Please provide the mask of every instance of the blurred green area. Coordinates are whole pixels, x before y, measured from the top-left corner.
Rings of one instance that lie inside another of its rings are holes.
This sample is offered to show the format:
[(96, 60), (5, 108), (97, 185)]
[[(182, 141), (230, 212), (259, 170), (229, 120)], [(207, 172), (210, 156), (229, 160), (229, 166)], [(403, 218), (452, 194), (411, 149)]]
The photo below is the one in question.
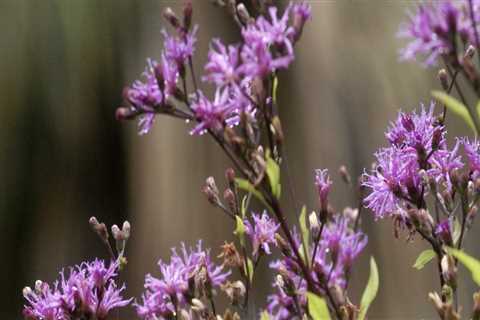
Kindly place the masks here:
[[(181, 1), (58, 0), (54, 1), (5, 0), (0, 2), (0, 100), (2, 125), (0, 132), (0, 232), (3, 257), (0, 268), (1, 319), (18, 319), (22, 303), (21, 289), (39, 279), (52, 281), (61, 268), (96, 256), (105, 257), (105, 252), (88, 227), (87, 218), (93, 214), (110, 225), (128, 218), (132, 223), (133, 236), (128, 249), (130, 263), (124, 278), (129, 281), (129, 295), (140, 296), (145, 272), (156, 272), (156, 260), (167, 257), (169, 248), (184, 240), (189, 244), (202, 237), (215, 253), (225, 238), (232, 239), (230, 222), (209, 206), (199, 191), (205, 177), (213, 174), (220, 182), (228, 163), (214, 144), (203, 138), (191, 138), (184, 123), (159, 118), (150, 136), (137, 137), (134, 123), (120, 124), (113, 119), (114, 110), (121, 102), (122, 88), (142, 72), (146, 57), (159, 58), (161, 48), (162, 8), (168, 5), (179, 9)], [(279, 101), (285, 130), (290, 174), (298, 200), (313, 210), (316, 203), (312, 172), (316, 168), (329, 168), (336, 182), (333, 201), (338, 208), (357, 205), (355, 198), (335, 174), (340, 165), (347, 165), (356, 176), (373, 160), (371, 154), (384, 142), (383, 132), (398, 110), (416, 108), (421, 100), (428, 104), (430, 88), (438, 87), (434, 71), (398, 62), (397, 53), (400, 44), (394, 35), (410, 1), (333, 1), (311, 1), (314, 17), (304, 34), (291, 69), (280, 76)], [(354, 273), (352, 293), (357, 300), (367, 280), (369, 255), (375, 255), (382, 280), (379, 296), (372, 306), (370, 319), (399, 319), (432, 318), (435, 314), (426, 297), (427, 292), (438, 289), (432, 267), (417, 272), (411, 268), (416, 256), (426, 246), (418, 238), (412, 245), (393, 238), (391, 222), (374, 223), (369, 215), (364, 221), (370, 242)], [(226, 14), (206, 1), (194, 0), (194, 17), (201, 26), (195, 65), (201, 71), (210, 37), (222, 37), (234, 42), (238, 33)], [(265, 265), (261, 267), (257, 294), (258, 308), (272, 281)], [(462, 281), (461, 300), (469, 310), (473, 287), (468, 281)], [(458, 120), (449, 117), (450, 135), (469, 133)], [(480, 248), (476, 242), (473, 230), (466, 251), (480, 257)], [(293, 203), (286, 202), (293, 218)]]

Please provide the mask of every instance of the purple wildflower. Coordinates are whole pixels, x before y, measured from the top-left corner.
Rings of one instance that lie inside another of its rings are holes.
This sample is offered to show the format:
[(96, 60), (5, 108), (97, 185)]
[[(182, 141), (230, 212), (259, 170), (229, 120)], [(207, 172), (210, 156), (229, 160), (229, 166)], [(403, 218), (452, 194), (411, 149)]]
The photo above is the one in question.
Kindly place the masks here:
[(178, 36), (174, 36), (169, 34), (164, 30), (161, 31), (165, 39), (164, 44), (165, 55), (167, 59), (175, 62), (179, 66), (183, 65), (189, 59), (192, 57), (195, 50), (196, 34), (199, 26), (194, 26), (193, 31)]
[(451, 192), (453, 187), (451, 179), (451, 175), (453, 171), (463, 168), (464, 164), (461, 160), (461, 157), (458, 153), (460, 144), (460, 140), (457, 140), (456, 144), (452, 150), (443, 149), (438, 151), (433, 154), (430, 160), (431, 168), (427, 171), (428, 175), (438, 183), (444, 183), (447, 191)]
[(126, 96), (128, 100), (132, 105), (135, 109), (146, 112), (153, 112), (155, 108), (162, 104), (163, 100), (163, 95), (160, 89), (155, 76), (155, 68), (158, 64), (154, 60), (148, 59), (147, 62), (148, 62), (147, 67), (143, 75), (145, 78), (145, 82), (138, 80), (133, 83), (132, 87), (127, 89)]
[(172, 255), (169, 263), (159, 261), (159, 265), (161, 273), (161, 278), (156, 278), (150, 275), (146, 275), (145, 285), (146, 291), (143, 295), (143, 304), (136, 304), (137, 312), (142, 319), (150, 320), (168, 318), (172, 316), (175, 312), (175, 306), (180, 307), (187, 303), (188, 296), (191, 291), (190, 285), (193, 279), (197, 283), (197, 277), (204, 276), (203, 280), (208, 282), (207, 287), (217, 287), (225, 283), (231, 271), (224, 272), (223, 267), (215, 265), (211, 260), (209, 250), (202, 250), (201, 240), (197, 245), (196, 249), (187, 249), (183, 243), (179, 254), (174, 247), (172, 250)]
[(328, 197), (332, 183), (328, 174), (328, 169), (324, 169), (324, 170), (317, 169), (316, 171), (315, 169), (315, 184), (317, 188), (319, 198), (320, 202), (320, 207), (324, 208), (326, 206)]
[(451, 246), (453, 245), (452, 230), (452, 223), (451, 219), (447, 218), (446, 218), (436, 226), (435, 231), (435, 235), (439, 237), (446, 245)]
[(269, 217), (265, 211), (261, 216), (256, 214), (252, 214), (253, 223), (247, 220), (245, 222), (246, 233), (248, 234), (251, 239), (253, 248), (253, 255), (258, 256), (260, 252), (267, 254), (271, 254), (270, 245), (276, 245), (275, 233), (276, 233), (280, 226), (280, 225), (274, 222), (274, 220)]
[(177, 83), (179, 74), (177, 64), (173, 63), (167, 59), (165, 54), (166, 53), (162, 54), (161, 72), (161, 76), (164, 82), (163, 85), (163, 92), (165, 100), (174, 95), (177, 88)]
[(207, 130), (211, 130), (215, 132), (223, 129), (225, 125), (228, 126), (232, 126), (237, 124), (239, 120), (234, 112), (234, 108), (230, 100), (228, 89), (217, 89), (215, 96), (214, 101), (210, 101), (201, 91), (199, 94), (199, 99), (192, 105), (192, 109), (198, 122), (194, 129), (189, 132), (193, 135), (196, 134), (203, 135)]
[(60, 273), (61, 279), (51, 287), (46, 283), (38, 280), (33, 291), (29, 286), (25, 288), (23, 293), (27, 303), (24, 307), (23, 313), (26, 318), (40, 320), (66, 320), (74, 318), (89, 318), (93, 317), (100, 320), (106, 319), (110, 311), (114, 309), (126, 306), (131, 302), (131, 299), (125, 300), (120, 293), (125, 290), (125, 286), (118, 288), (114, 279), (117, 275), (118, 263), (111, 263), (107, 268), (102, 260), (96, 260), (89, 263), (85, 262), (70, 269), (70, 273), (67, 278), (63, 272)]
[(292, 23), (294, 31), (293, 36), (293, 41), (298, 41), (303, 31), (303, 28), (307, 20), (311, 19), (311, 7), (309, 3), (305, 1), (306, 2), (297, 2), (293, 4), (291, 11), (293, 14), (293, 23)]
[(208, 74), (202, 78), (205, 80), (214, 83), (220, 87), (237, 82), (240, 77), (238, 67), (240, 62), (239, 49), (237, 46), (230, 45), (226, 46), (218, 39), (214, 39), (208, 54), (208, 61), (205, 67), (205, 72)]
[(399, 37), (411, 39), (411, 41), (400, 53), (402, 60), (415, 60), (416, 56), (420, 55), (425, 57), (424, 65), (429, 66), (435, 64), (439, 56), (453, 54), (457, 33), (464, 44), (473, 43), (474, 37), (473, 30), (469, 15), (468, 8), (463, 2), (446, 0), (420, 5), (416, 14), (410, 14), (409, 21), (401, 26), (399, 32)]
[(462, 141), (464, 146), (465, 153), (468, 161), (469, 169), (472, 175), (472, 179), (476, 180), (480, 175), (480, 143), (476, 138), (472, 141), (468, 140), (468, 138), (464, 138)]
[(434, 114), (435, 103), (431, 102), (428, 112), (422, 104), (421, 107), (421, 112), (417, 114), (415, 111), (410, 113), (404, 113), (400, 112), (396, 121), (391, 123), (391, 125), (386, 134), (388, 141), (394, 146), (398, 148), (411, 148), (424, 157), (430, 153), (434, 148), (445, 147), (445, 140), (443, 127), (436, 124), (436, 118)]
[(364, 174), (365, 179), (362, 185), (372, 190), (371, 193), (364, 200), (366, 207), (372, 210), (375, 214), (376, 218), (381, 218), (393, 214), (399, 210), (402, 201), (401, 197), (408, 193), (406, 186), (406, 182), (412, 182), (414, 186), (420, 182), (420, 178), (415, 169), (416, 161), (416, 155), (411, 152), (406, 152), (392, 147), (381, 150), (375, 154), (377, 161), (377, 168), (370, 174)]

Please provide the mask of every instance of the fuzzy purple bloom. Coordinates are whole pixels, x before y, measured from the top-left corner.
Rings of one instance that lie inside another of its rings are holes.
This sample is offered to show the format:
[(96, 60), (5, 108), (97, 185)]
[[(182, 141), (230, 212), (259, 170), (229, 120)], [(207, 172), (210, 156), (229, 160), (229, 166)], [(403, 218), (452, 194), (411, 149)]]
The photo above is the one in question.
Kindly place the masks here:
[(443, 149), (436, 151), (432, 156), (430, 160), (431, 168), (427, 172), (430, 177), (435, 180), (436, 183), (443, 183), (447, 191), (452, 192), (453, 186), (451, 178), (451, 174), (456, 170), (460, 169), (464, 167), (461, 157), (458, 153), (461, 142), (460, 140), (457, 140), (455, 145), (452, 150)]
[(322, 208), (326, 204), (332, 183), (328, 174), (328, 169), (324, 169), (324, 170), (317, 169), (316, 171), (315, 169), (315, 185), (316, 185), (321, 206)]
[(476, 139), (472, 140), (471, 142), (468, 138), (464, 138), (462, 141), (467, 159), (468, 161), (469, 169), (472, 175), (472, 179), (476, 180), (480, 175), (480, 142)]
[(29, 286), (25, 288), (23, 293), (27, 303), (24, 307), (23, 314), (27, 319), (44, 320), (65, 320), (81, 318), (89, 318), (93, 317), (100, 320), (106, 319), (111, 310), (128, 305), (132, 299), (123, 299), (121, 293), (125, 290), (125, 286), (118, 288), (115, 282), (115, 278), (117, 275), (118, 263), (112, 263), (107, 267), (103, 261), (98, 260), (89, 263), (85, 262), (80, 265), (71, 268), (67, 278), (62, 271), (60, 281), (55, 282), (52, 287), (46, 283), (38, 280), (33, 291)]
[(253, 255), (258, 256), (260, 252), (267, 254), (271, 254), (270, 245), (276, 245), (275, 233), (276, 233), (280, 226), (280, 225), (274, 222), (274, 220), (269, 217), (265, 211), (261, 216), (256, 214), (252, 214), (253, 223), (245, 219), (244, 225), (245, 223), (246, 232), (249, 236), (252, 242), (253, 250)]
[[(183, 243), (179, 254), (176, 249), (172, 249), (172, 255), (169, 263), (159, 261), (159, 265), (161, 273), (161, 278), (156, 278), (150, 275), (146, 275), (145, 286), (146, 292), (142, 295), (143, 304), (136, 303), (137, 314), (143, 319), (150, 320), (167, 319), (175, 314), (175, 305), (181, 306), (187, 303), (189, 294), (193, 288), (189, 288), (192, 282), (196, 283), (202, 280), (209, 283), (205, 286), (210, 288), (219, 286), (225, 283), (230, 273), (223, 270), (223, 267), (215, 265), (211, 260), (209, 250), (202, 250), (201, 240), (199, 241), (195, 249), (187, 249)], [(201, 280), (196, 279), (203, 276)]]
[(198, 123), (189, 133), (193, 135), (201, 135), (207, 132), (207, 130), (211, 130), (215, 132), (222, 130), (226, 126), (235, 126), (239, 121), (238, 115), (235, 112), (235, 107), (230, 100), (229, 89), (217, 89), (215, 96), (214, 101), (210, 101), (201, 91), (199, 94), (199, 99), (191, 106)]
[(240, 78), (239, 68), (240, 58), (239, 50), (238, 46), (230, 45), (226, 46), (218, 39), (213, 39), (210, 50), (208, 54), (208, 61), (204, 68), (207, 75), (203, 77), (203, 80), (213, 83), (219, 87), (223, 87), (223, 86), (236, 83)]
[(196, 34), (198, 30), (198, 26), (194, 26), (192, 31), (187, 33), (175, 36), (169, 34), (164, 30), (161, 31), (165, 39), (164, 42), (164, 49), (166, 58), (174, 62), (179, 66), (184, 64), (193, 56), (195, 49), (196, 38)]
[(399, 37), (410, 39), (411, 41), (400, 53), (402, 60), (415, 60), (417, 55), (425, 57), (424, 65), (429, 66), (435, 64), (440, 56), (454, 53), (456, 37), (458, 34), (464, 45), (474, 43), (474, 33), (470, 17), (467, 1), (460, 1), (443, 0), (435, 2), (420, 5), (417, 12), (409, 15), (409, 21), (401, 25), (399, 32)]
[(127, 99), (135, 109), (140, 110), (146, 112), (153, 112), (155, 108), (162, 104), (163, 100), (163, 94), (160, 89), (157, 80), (155, 76), (155, 69), (157, 65), (156, 61), (149, 59), (147, 61), (148, 63), (146, 69), (142, 75), (145, 77), (145, 83), (139, 80), (135, 81), (131, 87), (127, 89), (126, 94)]

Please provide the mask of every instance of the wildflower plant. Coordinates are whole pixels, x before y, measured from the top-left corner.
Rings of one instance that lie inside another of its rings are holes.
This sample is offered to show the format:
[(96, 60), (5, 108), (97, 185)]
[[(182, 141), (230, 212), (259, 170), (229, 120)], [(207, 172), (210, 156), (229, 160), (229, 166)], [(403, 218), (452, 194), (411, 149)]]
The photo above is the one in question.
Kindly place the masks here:
[[(116, 284), (118, 274), (126, 265), (125, 246), (130, 234), (130, 225), (112, 226), (112, 233), (116, 246), (114, 251), (105, 225), (92, 218), (90, 223), (110, 252), (111, 261), (85, 262), (61, 273), (60, 280), (51, 286), (42, 281), (24, 289), (25, 304), (23, 313), (26, 319), (44, 320), (63, 319), (108, 319), (113, 309), (132, 306), (140, 319), (231, 319), (250, 318), (273, 319), (365, 319), (367, 312), (379, 289), (379, 276), (375, 260), (371, 257), (369, 280), (359, 302), (350, 298), (348, 288), (355, 262), (367, 245), (368, 239), (360, 226), (366, 209), (377, 219), (392, 218), (396, 237), (404, 231), (410, 241), (417, 235), (429, 245), (413, 265), (418, 269), (435, 260), (441, 290), (428, 294), (441, 319), (459, 319), (461, 310), (457, 295), (459, 284), (457, 273), (459, 261), (469, 268), (476, 283), (480, 285), (480, 262), (463, 252), (464, 239), (474, 220), (480, 195), (480, 143), (476, 138), (447, 136), (447, 112), (461, 116), (477, 136), (479, 129), (479, 108), (471, 107), (457, 78), (463, 76), (471, 91), (480, 99), (480, 75), (474, 58), (479, 48), (478, 26), (479, 2), (475, 0), (442, 0), (421, 4), (400, 28), (399, 36), (410, 41), (400, 53), (402, 60), (419, 60), (422, 65), (432, 67), (443, 64), (438, 74), (442, 90), (432, 91), (435, 100), (411, 112), (400, 112), (385, 133), (387, 145), (376, 152), (374, 165), (357, 179), (353, 179), (344, 165), (338, 170), (342, 179), (359, 198), (359, 208), (335, 209), (329, 198), (334, 189), (328, 169), (319, 169), (313, 172), (312, 186), (317, 192), (317, 203), (313, 211), (304, 206), (299, 212), (286, 212), (281, 199), (290, 182), (281, 175), (286, 159), (277, 92), (281, 86), (278, 75), (295, 62), (295, 51), (307, 22), (312, 18), (308, 2), (292, 2), (281, 10), (270, 1), (250, 1), (248, 7), (235, 1), (216, 1), (217, 5), (224, 7), (238, 27), (241, 35), (238, 43), (229, 44), (212, 38), (202, 74), (194, 69), (193, 58), (196, 52), (198, 26), (194, 25), (192, 2), (186, 2), (181, 18), (168, 7), (163, 16), (171, 28), (162, 30), (164, 43), (160, 61), (149, 60), (141, 78), (124, 89), (124, 105), (116, 110), (117, 120), (138, 120), (138, 131), (141, 136), (154, 130), (156, 116), (167, 116), (185, 121), (191, 136), (209, 135), (231, 161), (233, 167), (225, 169), (224, 188), (219, 188), (213, 176), (206, 178), (202, 191), (210, 203), (224, 213), (235, 237), (233, 242), (225, 242), (218, 253), (203, 247), (201, 240), (194, 248), (182, 243), (167, 260), (159, 260), (157, 270), (145, 276), (144, 294), (138, 299), (123, 298), (125, 286)], [(272, 291), (263, 304), (251, 301), (256, 282), (257, 267), (262, 262), (271, 270)], [(473, 319), (480, 319), (480, 292), (474, 294)], [(214, 95), (205, 94), (198, 85), (200, 81), (213, 88)], [(221, 294), (229, 300), (224, 310), (220, 310), (217, 301)], [(295, 224), (287, 218), (295, 215)], [(452, 96), (454, 89), (460, 100)]]

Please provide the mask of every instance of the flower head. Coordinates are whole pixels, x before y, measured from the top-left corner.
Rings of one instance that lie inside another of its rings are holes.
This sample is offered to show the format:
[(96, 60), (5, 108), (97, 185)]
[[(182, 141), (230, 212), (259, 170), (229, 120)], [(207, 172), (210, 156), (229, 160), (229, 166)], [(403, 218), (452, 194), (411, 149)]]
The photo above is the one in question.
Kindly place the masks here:
[(240, 76), (238, 68), (240, 61), (239, 47), (231, 45), (226, 46), (218, 39), (214, 39), (208, 54), (208, 61), (205, 66), (206, 76), (203, 77), (204, 80), (214, 83), (219, 87), (234, 83), (239, 80)]
[(270, 245), (276, 245), (275, 234), (280, 226), (280, 225), (274, 222), (274, 220), (269, 217), (266, 212), (263, 212), (261, 216), (256, 214), (252, 214), (253, 223), (247, 220), (245, 222), (246, 233), (248, 234), (251, 239), (253, 248), (253, 255), (257, 257), (260, 251), (266, 254), (271, 254)]
[(328, 169), (324, 169), (324, 170), (317, 169), (316, 171), (315, 169), (315, 184), (317, 188), (320, 201), (322, 207), (327, 203), (327, 199), (329, 194), (332, 183), (328, 174)]
[(425, 57), (424, 65), (428, 66), (436, 64), (438, 58), (443, 55), (454, 54), (456, 38), (458, 34), (463, 44), (474, 43), (474, 33), (470, 19), (470, 15), (468, 7), (464, 1), (441, 0), (436, 2), (424, 4), (420, 5), (416, 13), (410, 14), (409, 21), (400, 26), (399, 37), (411, 39), (410, 43), (400, 51), (401, 59), (406, 60), (414, 60), (419, 55)]
[(195, 249), (191, 248), (187, 249), (183, 243), (179, 252), (173, 247), (170, 262), (159, 261), (159, 265), (161, 273), (161, 278), (156, 278), (150, 275), (146, 275), (145, 286), (146, 291), (142, 296), (143, 304), (136, 303), (137, 314), (143, 319), (150, 320), (168, 318), (175, 314), (175, 303), (181, 307), (187, 303), (189, 295), (192, 291), (190, 286), (193, 281), (197, 287), (192, 290), (197, 293), (207, 288), (218, 287), (225, 283), (230, 273), (223, 270), (223, 267), (215, 265), (211, 260), (209, 250), (202, 249), (201, 240), (197, 245)]
[(476, 139), (475, 139), (471, 141), (467, 138), (465, 138), (462, 140), (466, 156), (468, 161), (469, 169), (471, 171), (473, 179), (477, 179), (480, 175), (480, 142)]
[(132, 299), (123, 299), (121, 292), (125, 291), (125, 286), (118, 288), (115, 282), (115, 278), (117, 275), (118, 263), (112, 263), (107, 267), (103, 261), (99, 260), (91, 262), (85, 262), (80, 265), (71, 268), (68, 276), (63, 272), (60, 273), (61, 277), (53, 286), (38, 280), (33, 291), (29, 286), (25, 288), (23, 293), (27, 303), (24, 307), (24, 316), (30, 319), (43, 320), (67, 320), (75, 318), (94, 318), (102, 320), (106, 319), (111, 310), (128, 305)]
[(194, 55), (196, 39), (196, 34), (198, 30), (198, 26), (194, 26), (192, 31), (182, 34), (176, 36), (169, 34), (164, 30), (161, 31), (165, 39), (164, 42), (164, 49), (166, 58), (177, 63), (178, 67), (186, 63), (185, 62)]

